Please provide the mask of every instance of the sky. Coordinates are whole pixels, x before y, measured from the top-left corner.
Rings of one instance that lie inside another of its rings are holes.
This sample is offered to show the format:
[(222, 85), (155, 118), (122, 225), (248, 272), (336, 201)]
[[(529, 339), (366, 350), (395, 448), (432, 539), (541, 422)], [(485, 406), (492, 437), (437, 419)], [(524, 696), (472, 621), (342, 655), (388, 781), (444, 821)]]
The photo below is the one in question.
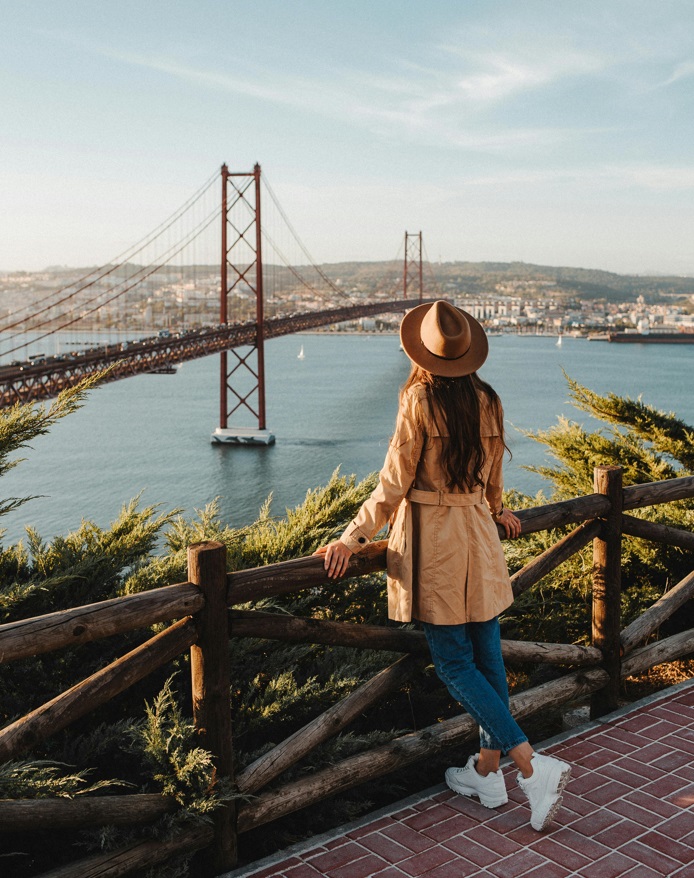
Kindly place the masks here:
[(405, 231), (422, 231), (427, 254), (434, 261), (513, 261), (603, 269), (623, 273), (694, 274), (694, 4), (689, 0), (427, 0), (165, 0), (0, 0), (0, 271), (30, 270), (56, 265), (101, 265), (155, 228), (226, 162), (231, 170), (250, 171), (258, 161), (292, 223), (318, 262), (394, 259)]

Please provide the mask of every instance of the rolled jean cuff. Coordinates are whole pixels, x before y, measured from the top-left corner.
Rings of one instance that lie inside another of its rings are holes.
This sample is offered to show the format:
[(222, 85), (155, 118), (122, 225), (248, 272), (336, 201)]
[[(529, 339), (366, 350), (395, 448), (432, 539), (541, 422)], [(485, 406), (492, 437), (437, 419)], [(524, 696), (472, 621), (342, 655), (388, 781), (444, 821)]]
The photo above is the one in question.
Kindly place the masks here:
[(493, 738), (480, 726), (480, 748), (490, 750), (499, 751), (506, 755), (513, 749), (523, 743), (529, 741), (525, 735), (519, 736), (518, 740), (509, 742), (502, 743)]
[[(488, 739), (497, 745), (486, 749), (499, 750), (506, 755), (513, 748), (527, 739), (505, 705), (505, 716), (497, 714), (494, 710), (487, 712), (486, 706), (469, 698), (449, 681), (444, 681), (452, 694), (457, 691), (456, 698), (473, 717), (487, 734)], [(503, 739), (496, 736), (500, 733), (507, 736)], [(491, 733), (493, 729), (496, 734)]]
[(515, 747), (528, 741), (527, 737), (523, 734), (519, 735), (517, 740), (514, 742), (507, 743), (506, 750), (500, 741), (481, 726), (479, 731), (480, 747), (489, 750), (501, 751), (507, 753)]

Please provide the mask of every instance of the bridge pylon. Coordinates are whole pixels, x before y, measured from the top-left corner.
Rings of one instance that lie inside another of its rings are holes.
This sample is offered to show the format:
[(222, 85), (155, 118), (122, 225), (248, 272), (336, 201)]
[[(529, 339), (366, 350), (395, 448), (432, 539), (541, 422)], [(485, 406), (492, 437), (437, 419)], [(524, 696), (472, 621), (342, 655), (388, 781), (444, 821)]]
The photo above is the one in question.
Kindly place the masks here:
[[(265, 333), (260, 192), (261, 168), (257, 163), (252, 172), (231, 173), (225, 163), (222, 168), (220, 324), (255, 322), (255, 339), (241, 349), (231, 348), (220, 353), (220, 423), (211, 438), (213, 443), (269, 445), (274, 443), (275, 437), (266, 427), (264, 345)], [(242, 420), (244, 415), (258, 426), (241, 426), (231, 421)]]
[(406, 231), (405, 235), (403, 281), (403, 299), (408, 298), (408, 290), (418, 289), (418, 295), (420, 304), (423, 297), (422, 242), (422, 232), (416, 233), (410, 233)]

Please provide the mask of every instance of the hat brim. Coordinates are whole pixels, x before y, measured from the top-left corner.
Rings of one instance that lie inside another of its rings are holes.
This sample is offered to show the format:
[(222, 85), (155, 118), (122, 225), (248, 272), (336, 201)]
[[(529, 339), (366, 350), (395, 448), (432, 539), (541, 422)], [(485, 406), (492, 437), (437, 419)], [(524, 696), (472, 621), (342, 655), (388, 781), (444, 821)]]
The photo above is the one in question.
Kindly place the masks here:
[(460, 357), (453, 359), (444, 358), (431, 353), (424, 345), (421, 339), (421, 325), (426, 314), (434, 303), (426, 303), (415, 307), (404, 315), (400, 328), (400, 336), (402, 347), (411, 361), (432, 374), (447, 377), (458, 377), (470, 374), (478, 370), (486, 360), (488, 353), (488, 340), (484, 328), (472, 315), (462, 309), (456, 309), (467, 319), (471, 333), (471, 341), (469, 349)]

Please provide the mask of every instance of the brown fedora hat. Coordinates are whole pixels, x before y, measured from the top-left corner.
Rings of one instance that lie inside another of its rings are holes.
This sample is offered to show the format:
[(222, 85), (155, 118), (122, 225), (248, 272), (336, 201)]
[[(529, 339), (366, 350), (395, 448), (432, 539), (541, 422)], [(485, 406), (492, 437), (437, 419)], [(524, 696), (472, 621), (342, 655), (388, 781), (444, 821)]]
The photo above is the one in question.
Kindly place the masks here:
[(473, 316), (443, 300), (420, 305), (406, 313), (400, 326), (400, 336), (403, 349), (414, 363), (432, 374), (447, 377), (457, 377), (470, 374), (481, 367), (488, 355), (488, 339), (482, 326)]

